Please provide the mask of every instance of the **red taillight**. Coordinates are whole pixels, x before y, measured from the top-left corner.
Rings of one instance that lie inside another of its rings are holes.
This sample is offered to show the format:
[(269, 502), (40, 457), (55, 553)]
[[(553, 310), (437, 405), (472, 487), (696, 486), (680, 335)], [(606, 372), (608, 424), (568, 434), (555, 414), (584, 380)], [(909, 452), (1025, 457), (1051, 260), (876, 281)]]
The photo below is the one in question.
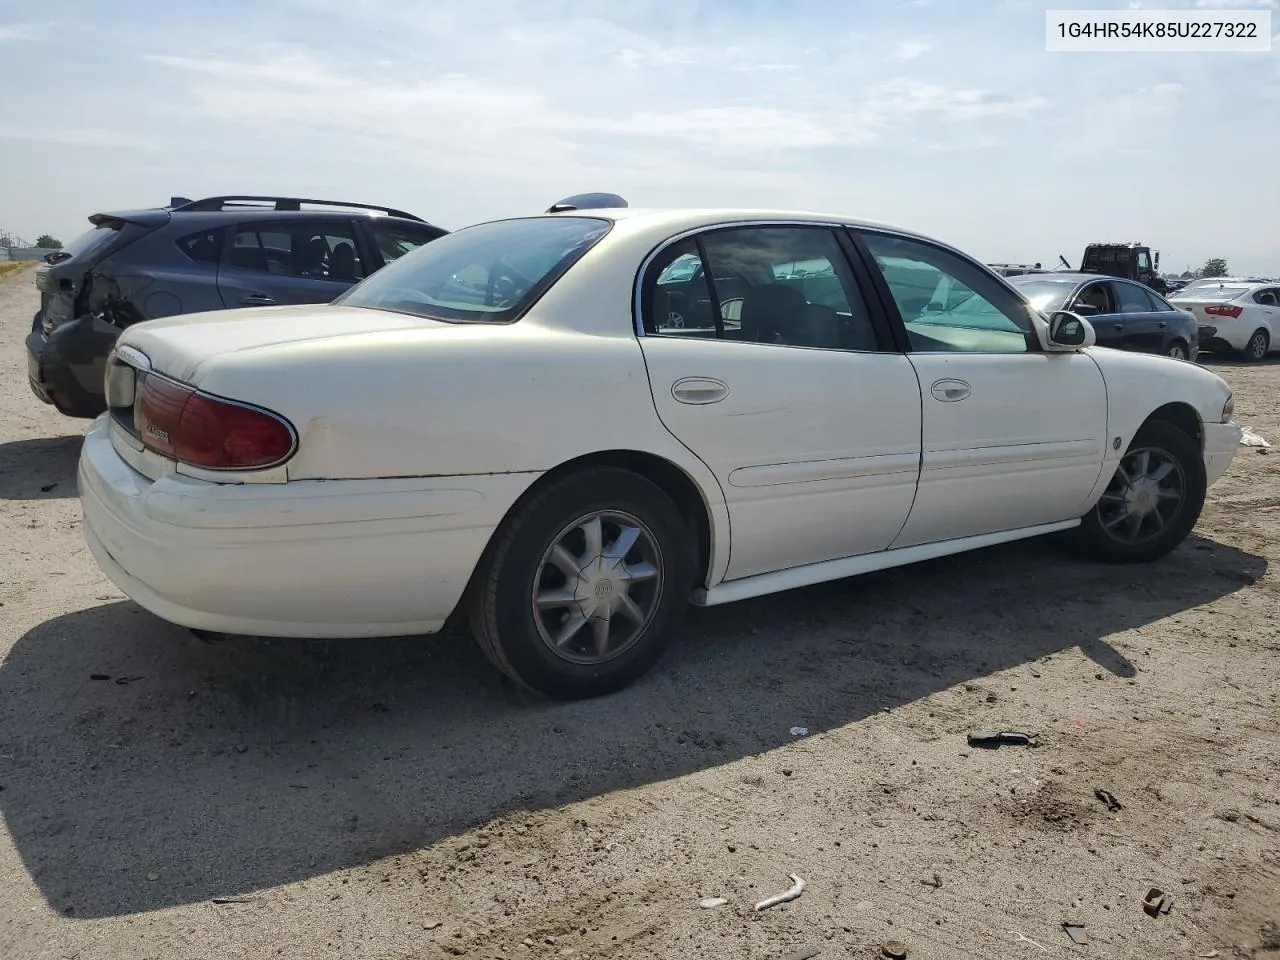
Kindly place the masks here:
[(1229, 305), (1210, 305), (1205, 308), (1205, 312), (1211, 315), (1235, 318), (1239, 317), (1243, 313), (1243, 308), (1238, 305), (1227, 304)]
[(151, 374), (140, 375), (134, 425), (139, 437), (146, 446), (164, 455), (188, 464), (209, 469), (246, 469), (267, 467), (280, 463), (292, 453), (295, 444), (293, 431), (283, 419), (267, 411), (203, 394), (191, 387)]

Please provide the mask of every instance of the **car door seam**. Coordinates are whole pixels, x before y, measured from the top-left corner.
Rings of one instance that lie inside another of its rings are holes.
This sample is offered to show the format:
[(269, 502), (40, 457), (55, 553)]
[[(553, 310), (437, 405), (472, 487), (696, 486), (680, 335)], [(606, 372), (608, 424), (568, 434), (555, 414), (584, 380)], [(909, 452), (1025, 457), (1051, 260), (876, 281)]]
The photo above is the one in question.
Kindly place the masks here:
[(924, 464), (924, 411), (925, 403), (923, 385), (920, 373), (909, 352), (904, 354), (916, 379), (918, 402), (918, 433), (916, 479), (912, 499), (901, 526), (889, 542), (885, 549), (892, 549), (894, 544), (901, 538), (911, 519), (919, 496)]
[[(725, 555), (724, 571), (728, 571), (732, 562), (733, 539), (732, 532), (733, 521), (732, 512), (729, 508), (729, 498), (719, 477), (709, 463), (671, 430), (658, 407), (653, 377), (641, 339), (638, 335), (634, 341), (641, 358), (649, 388), (648, 393), (655, 417), (662, 428), (671, 438), (707, 469), (721, 494), (725, 507), (724, 513), (726, 526), (725, 537), (727, 544)], [(709, 590), (724, 579), (723, 574), (716, 583), (707, 583), (705, 589)], [(711, 558), (709, 550), (708, 561), (707, 580), (710, 580), (710, 564)], [(712, 546), (714, 549), (715, 531), (711, 530)], [(713, 521), (709, 515), (708, 522)]]

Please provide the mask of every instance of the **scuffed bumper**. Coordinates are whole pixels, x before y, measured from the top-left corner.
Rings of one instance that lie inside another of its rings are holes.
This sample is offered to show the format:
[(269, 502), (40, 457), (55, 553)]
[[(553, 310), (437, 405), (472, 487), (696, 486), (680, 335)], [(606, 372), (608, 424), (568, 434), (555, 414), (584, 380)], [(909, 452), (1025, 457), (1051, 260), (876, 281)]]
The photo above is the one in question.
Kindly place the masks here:
[(113, 448), (107, 415), (95, 421), (85, 438), (78, 475), (87, 545), (104, 573), (131, 599), (161, 618), (186, 627), (243, 635), (318, 638), (403, 635), (438, 631), (455, 607), (496, 525), (536, 476), (531, 474), (398, 480), (298, 481), (281, 484), (217, 484), (174, 475), (154, 481), (134, 470)]
[(1243, 431), (1239, 425), (1234, 422), (1225, 423), (1207, 423), (1203, 425), (1204, 437), (1204, 457), (1207, 484), (1212, 485), (1225, 474), (1238, 450)]

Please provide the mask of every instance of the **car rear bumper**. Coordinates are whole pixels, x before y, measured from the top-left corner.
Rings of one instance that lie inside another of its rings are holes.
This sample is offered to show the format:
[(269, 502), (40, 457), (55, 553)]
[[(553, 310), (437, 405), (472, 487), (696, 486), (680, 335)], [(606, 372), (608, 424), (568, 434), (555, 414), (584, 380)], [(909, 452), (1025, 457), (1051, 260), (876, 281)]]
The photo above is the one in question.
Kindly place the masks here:
[(1244, 350), (1258, 325), (1252, 324), (1243, 318), (1223, 318), (1213, 329), (1212, 335), (1207, 339), (1202, 335), (1202, 347), (1220, 352)]
[(106, 415), (90, 427), (81, 455), (78, 477), (87, 545), (105, 574), (131, 599), (161, 618), (186, 627), (241, 635), (320, 638), (406, 635), (438, 631), (457, 605), (493, 530), (519, 495), (537, 478), (535, 474), (396, 480), (295, 481), (283, 484), (216, 484), (176, 475), (153, 481), (132, 469), (114, 449)]
[(32, 392), (42, 401), (53, 405), (67, 417), (94, 418), (106, 409), (101, 382), (101, 371), (107, 352), (86, 354), (79, 342), (78, 321), (74, 321), (46, 335), (40, 325), (34, 323), (25, 341), (28, 378)]
[(1212, 485), (1225, 474), (1238, 450), (1243, 431), (1234, 421), (1225, 423), (1207, 423), (1203, 425), (1204, 439), (1204, 457), (1207, 484)]

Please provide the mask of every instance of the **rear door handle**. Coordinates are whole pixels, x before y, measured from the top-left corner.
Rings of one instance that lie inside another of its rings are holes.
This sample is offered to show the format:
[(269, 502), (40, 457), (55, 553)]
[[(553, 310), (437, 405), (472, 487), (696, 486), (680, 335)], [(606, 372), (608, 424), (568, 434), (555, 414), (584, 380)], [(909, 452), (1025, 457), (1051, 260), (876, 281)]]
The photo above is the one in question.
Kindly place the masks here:
[(952, 379), (943, 379), (935, 382), (930, 389), (934, 398), (942, 402), (954, 402), (963, 400), (970, 396), (972, 391), (970, 385), (964, 381)]
[(671, 391), (673, 396), (678, 402), (694, 405), (704, 405), (718, 402), (726, 398), (730, 392), (727, 384), (713, 378), (689, 377), (680, 380), (673, 384)]
[(1158, 325), (1158, 327), (1162, 329), (1167, 327), (1167, 323), (1163, 321), (1159, 321), (1157, 325)]
[(1113, 329), (1116, 331), (1121, 331), (1124, 329), (1123, 324), (1118, 323), (1113, 325)]
[(276, 299), (264, 294), (254, 292), (241, 297), (239, 303), (246, 305), (272, 305), (278, 302)]

